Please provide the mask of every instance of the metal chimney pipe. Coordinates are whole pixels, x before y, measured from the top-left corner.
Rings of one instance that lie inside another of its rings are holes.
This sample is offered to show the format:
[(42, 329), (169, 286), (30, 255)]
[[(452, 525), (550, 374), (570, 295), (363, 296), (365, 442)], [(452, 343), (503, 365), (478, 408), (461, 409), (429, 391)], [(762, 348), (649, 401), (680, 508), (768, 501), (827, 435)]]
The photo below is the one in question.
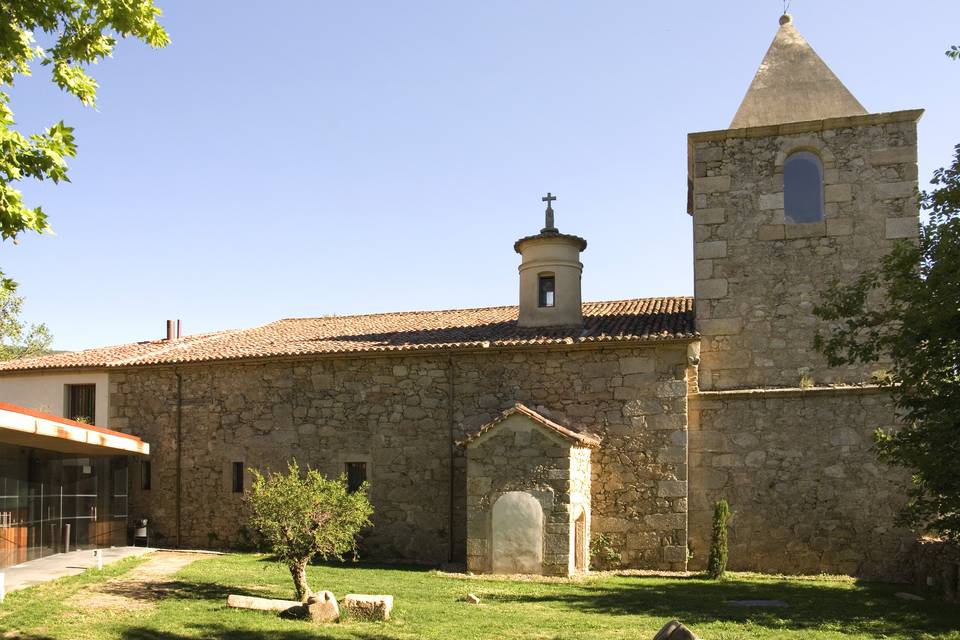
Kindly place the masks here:
[(166, 340), (171, 342), (174, 338), (175, 334), (174, 321), (172, 320), (167, 320), (166, 327)]
[(177, 318), (176, 325), (176, 336), (178, 339), (182, 337), (181, 328), (181, 320)]

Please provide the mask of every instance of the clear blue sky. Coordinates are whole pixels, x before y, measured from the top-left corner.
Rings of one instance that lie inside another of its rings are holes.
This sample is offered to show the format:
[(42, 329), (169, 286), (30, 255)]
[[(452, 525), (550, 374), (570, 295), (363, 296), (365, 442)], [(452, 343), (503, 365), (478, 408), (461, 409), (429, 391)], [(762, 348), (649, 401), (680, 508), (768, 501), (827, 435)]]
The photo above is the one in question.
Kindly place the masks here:
[[(686, 133), (727, 127), (777, 27), (781, 1), (668, 2), (533, 0), (329, 2), (312, 1), (159, 0), (173, 44), (160, 51), (129, 41), (93, 71), (101, 85), (98, 110), (85, 109), (51, 85), (45, 68), (17, 86), (13, 99), (20, 126), (29, 131), (63, 118), (76, 127), (81, 155), (71, 163), (72, 184), (24, 188), (26, 197), (48, 210), (56, 235), (2, 244), (0, 266), (20, 283), (28, 320), (48, 323), (61, 350), (161, 337), (166, 318), (181, 318), (188, 333), (259, 325), (284, 317), (515, 304), (518, 291), (513, 240), (541, 228), (544, 192), (555, 192), (558, 228), (588, 238), (583, 284), (586, 301), (692, 293), (691, 223), (686, 211)], [(923, 184), (960, 141), (960, 64), (942, 55), (949, 44), (960, 43), (960, 1), (793, 0), (794, 23), (870, 112), (926, 107), (920, 126), (920, 171)]]

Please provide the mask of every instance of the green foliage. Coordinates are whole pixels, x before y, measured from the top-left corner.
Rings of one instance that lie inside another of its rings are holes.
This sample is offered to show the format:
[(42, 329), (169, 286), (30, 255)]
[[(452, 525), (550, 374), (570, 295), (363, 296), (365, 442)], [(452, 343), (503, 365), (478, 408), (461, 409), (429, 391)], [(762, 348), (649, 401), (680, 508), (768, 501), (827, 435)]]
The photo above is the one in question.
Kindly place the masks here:
[(708, 561), (707, 573), (714, 580), (722, 579), (726, 571), (728, 556), (728, 548), (727, 521), (730, 515), (728, 503), (725, 499), (721, 499), (715, 505), (712, 527), (711, 543)]
[[(0, 6), (0, 240), (16, 239), (19, 234), (28, 231), (43, 233), (52, 231), (41, 206), (29, 207), (24, 203), (21, 192), (14, 185), (25, 179), (58, 182), (67, 179), (67, 158), (75, 157), (77, 149), (72, 129), (61, 121), (38, 133), (24, 134), (14, 129), (15, 122), (9, 94), (4, 88), (12, 86), (18, 76), (31, 76), (31, 65), (36, 62), (51, 69), (52, 82), (85, 105), (94, 106), (98, 84), (87, 72), (87, 67), (112, 54), (117, 37), (135, 37), (154, 47), (164, 47), (170, 40), (157, 21), (160, 11), (151, 0), (6, 0)], [(9, 288), (13, 282), (0, 274), (0, 287)], [(50, 46), (40, 46), (34, 38), (39, 33)]]
[(815, 345), (833, 365), (883, 361), (888, 374), (876, 381), (889, 388), (905, 424), (898, 432), (877, 431), (874, 443), (882, 460), (913, 470), (913, 481), (909, 503), (898, 521), (960, 542), (960, 476), (956, 467), (960, 454), (960, 145), (956, 146), (952, 165), (934, 172), (932, 191), (921, 194), (921, 205), (928, 214), (928, 221), (921, 225), (918, 242), (900, 241), (873, 271), (864, 274), (851, 284), (832, 286), (813, 312), (834, 327), (827, 335), (817, 335)]
[(598, 566), (604, 568), (618, 568), (622, 563), (622, 557), (620, 553), (609, 536), (601, 533), (592, 535), (590, 543), (590, 553), (594, 563)]
[(952, 45), (944, 54), (955, 60), (960, 60), (960, 46), (956, 45)]
[(253, 511), (251, 522), (278, 561), (288, 566), (293, 577), (297, 599), (304, 600), (311, 594), (305, 572), (306, 566), (314, 557), (342, 559), (344, 554), (355, 549), (356, 537), (360, 530), (371, 524), (369, 517), (373, 511), (367, 495), (368, 484), (364, 483), (359, 490), (349, 493), (344, 476), (336, 480), (327, 479), (320, 472), (308, 468), (303, 476), (295, 460), (290, 462), (286, 473), (269, 472), (266, 476), (251, 468), (254, 480), (247, 499)]
[(16, 283), (8, 282), (4, 286), (0, 286), (0, 360), (7, 360), (16, 358), (40, 355), (48, 351), (52, 340), (50, 333), (45, 325), (26, 325), (20, 318), (23, 299), (16, 294)]

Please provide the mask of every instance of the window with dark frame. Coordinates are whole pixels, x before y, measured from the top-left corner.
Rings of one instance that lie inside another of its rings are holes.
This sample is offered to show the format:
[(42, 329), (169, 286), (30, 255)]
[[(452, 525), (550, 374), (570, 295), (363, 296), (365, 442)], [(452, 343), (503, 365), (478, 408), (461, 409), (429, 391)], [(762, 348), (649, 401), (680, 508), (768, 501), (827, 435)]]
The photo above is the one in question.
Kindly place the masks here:
[(347, 462), (345, 466), (346, 468), (347, 483), (348, 491), (352, 493), (358, 490), (367, 479), (367, 471), (365, 462)]
[(244, 466), (243, 462), (232, 462), (232, 491), (235, 493), (244, 493)]
[(538, 281), (538, 307), (555, 307), (555, 276), (551, 275), (540, 275)]
[(151, 462), (145, 460), (141, 462), (141, 469), (140, 484), (141, 490), (151, 490), (152, 475)]
[(95, 408), (96, 384), (71, 384), (66, 386), (66, 408), (65, 417), (69, 419), (93, 424), (95, 417)]

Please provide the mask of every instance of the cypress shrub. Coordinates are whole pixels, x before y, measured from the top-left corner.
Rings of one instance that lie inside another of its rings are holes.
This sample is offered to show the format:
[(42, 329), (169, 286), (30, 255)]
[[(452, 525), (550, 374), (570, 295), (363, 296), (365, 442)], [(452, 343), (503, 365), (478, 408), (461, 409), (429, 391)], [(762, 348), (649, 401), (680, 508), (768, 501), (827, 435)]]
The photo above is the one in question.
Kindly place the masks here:
[(727, 522), (730, 513), (728, 503), (724, 498), (715, 503), (712, 530), (712, 536), (707, 571), (710, 578), (715, 579), (721, 579), (725, 573), (728, 559), (727, 532)]

